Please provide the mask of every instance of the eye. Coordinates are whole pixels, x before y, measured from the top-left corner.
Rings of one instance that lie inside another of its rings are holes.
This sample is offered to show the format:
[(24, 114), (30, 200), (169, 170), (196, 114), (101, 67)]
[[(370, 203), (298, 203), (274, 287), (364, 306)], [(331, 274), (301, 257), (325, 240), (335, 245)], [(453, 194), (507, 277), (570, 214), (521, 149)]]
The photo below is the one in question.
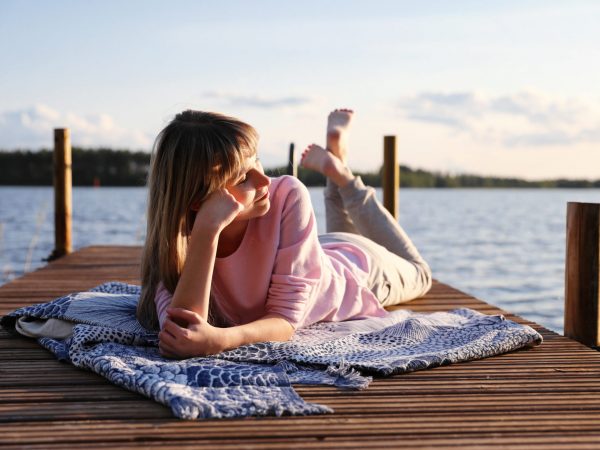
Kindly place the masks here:
[(236, 185), (238, 185), (242, 184), (247, 181), (248, 177), (247, 172), (243, 177)]

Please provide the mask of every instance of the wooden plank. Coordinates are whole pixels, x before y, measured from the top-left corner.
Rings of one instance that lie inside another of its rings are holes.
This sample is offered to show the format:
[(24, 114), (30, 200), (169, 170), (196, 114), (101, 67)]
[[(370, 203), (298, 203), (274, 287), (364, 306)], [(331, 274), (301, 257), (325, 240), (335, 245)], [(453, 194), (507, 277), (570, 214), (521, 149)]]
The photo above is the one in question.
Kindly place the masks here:
[[(128, 442), (128, 446), (152, 446), (160, 444), (169, 448), (167, 444), (176, 445), (205, 447), (210, 445), (227, 448), (234, 444), (252, 448), (271, 445), (275, 448), (289, 447), (291, 443), (307, 445), (318, 442), (331, 444), (328, 448), (347, 448), (357, 448), (359, 443), (363, 446), (368, 443), (377, 447), (393, 443), (392, 448), (400, 444), (413, 448), (428, 448), (432, 445), (443, 448), (473, 446), (477, 448), (490, 448), (490, 446), (503, 446), (503, 448), (522, 448), (513, 445), (545, 445), (549, 448), (566, 448), (565, 444), (575, 446), (568, 448), (584, 448), (575, 445), (593, 444), (599, 442), (600, 438), (590, 424), (588, 429), (553, 430), (550, 425), (539, 430), (514, 430), (508, 429), (489, 431), (476, 430), (457, 437), (456, 430), (461, 428), (460, 423), (453, 428), (444, 428), (440, 431), (432, 430), (418, 431), (398, 429), (395, 423), (384, 423), (379, 426), (351, 424), (350, 432), (355, 431), (353, 435), (340, 435), (330, 430), (338, 428), (336, 423), (329, 423), (324, 419), (319, 423), (330, 427), (318, 427), (316, 433), (308, 426), (300, 432), (298, 436), (287, 436), (277, 432), (277, 428), (273, 429), (275, 435), (257, 436), (249, 429), (244, 439), (230, 437), (231, 423), (228, 428), (220, 428), (218, 436), (211, 433), (212, 427), (201, 430), (193, 429), (187, 432), (179, 428), (173, 430), (171, 436), (179, 436), (176, 441), (167, 434), (154, 433), (152, 429), (144, 428), (145, 435), (138, 435), (139, 426), (132, 427), (129, 434), (137, 437), (136, 441)], [(65, 429), (65, 439), (61, 444), (70, 443), (69, 448), (81, 448), (93, 441), (95, 447), (123, 442), (128, 436), (116, 434), (112, 429), (109, 435), (93, 429), (86, 430), (86, 434), (97, 441), (91, 440), (83, 443), (69, 440), (71, 433)], [(28, 448), (45, 448), (55, 448), (50, 441), (35, 446), (28, 442)], [(281, 418), (279, 423), (286, 423), (285, 418)], [(155, 428), (162, 428), (162, 424), (156, 424)], [(210, 421), (210, 425), (216, 425), (216, 421)]]
[[(577, 394), (569, 393), (557, 394), (548, 393), (521, 394), (518, 402), (513, 394), (496, 394), (482, 393), (478, 395), (449, 395), (445, 394), (415, 395), (405, 395), (390, 402), (389, 396), (373, 396), (369, 394), (351, 394), (344, 396), (312, 396), (306, 400), (329, 405), (336, 411), (336, 415), (355, 415), (368, 411), (372, 417), (384, 414), (392, 414), (396, 416), (433, 414), (445, 416), (483, 413), (512, 415), (517, 413), (536, 412), (541, 415), (575, 412), (598, 412), (599, 394), (587, 395), (583, 392)], [(31, 421), (66, 420), (92, 417), (96, 419), (127, 419), (133, 417), (140, 419), (172, 418), (170, 409), (153, 402), (149, 404), (144, 398), (122, 399), (96, 397), (88, 400), (82, 400), (34, 402), (8, 402), (3, 404), (0, 413), (0, 423)], [(285, 433), (292, 432), (286, 429)]]
[[(190, 421), (157, 420), (141, 421), (120, 420), (88, 421), (75, 420), (68, 423), (56, 421), (50, 422), (31, 422), (26, 425), (0, 424), (0, 432), (4, 437), (4, 444), (18, 443), (22, 435), (27, 431), (27, 442), (32, 444), (50, 442), (45, 427), (49, 426), (60, 431), (63, 442), (73, 443), (105, 440), (108, 434), (113, 439), (164, 439), (174, 435), (183, 440), (199, 436), (216, 439), (226, 437), (230, 439), (293, 438), (300, 438), (310, 434), (314, 437), (330, 438), (337, 436), (376, 437), (387, 436), (419, 436), (429, 438), (464, 430), (470, 433), (510, 433), (514, 435), (551, 433), (557, 431), (556, 422), (561, 424), (561, 429), (571, 433), (585, 433), (594, 431), (600, 418), (597, 414), (582, 413), (566, 421), (559, 414), (538, 415), (517, 414), (510, 418), (500, 415), (464, 415), (460, 417), (451, 417), (434, 414), (422, 415), (416, 420), (388, 415), (378, 416), (375, 424), (369, 416), (323, 416), (307, 418), (286, 417), (274, 419), (262, 418), (255, 421), (232, 420)], [(535, 420), (538, 426), (534, 430), (527, 424)], [(259, 422), (262, 433), (256, 434), (255, 429)], [(282, 423), (292, 431), (282, 431)]]

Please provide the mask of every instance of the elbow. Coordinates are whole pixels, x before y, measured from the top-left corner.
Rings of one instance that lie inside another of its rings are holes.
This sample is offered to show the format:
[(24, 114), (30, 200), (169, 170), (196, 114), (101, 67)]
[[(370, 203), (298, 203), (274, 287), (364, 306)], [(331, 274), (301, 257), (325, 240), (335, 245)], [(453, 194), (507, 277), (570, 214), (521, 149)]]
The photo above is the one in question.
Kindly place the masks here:
[(288, 324), (287, 332), (285, 333), (283, 341), (289, 341), (294, 335), (296, 330), (295, 329), (290, 323), (286, 321)]
[(293, 336), (294, 335), (296, 330), (294, 326), (287, 320), (285, 319), (280, 319), (283, 323), (281, 329), (282, 327), (282, 330), (280, 334), (281, 338), (280, 340), (283, 342), (289, 341)]
[(296, 329), (294, 325), (287, 319), (279, 315), (270, 314), (265, 317), (275, 319), (281, 324), (277, 328), (276, 334), (274, 332), (273, 340), (284, 342), (288, 341), (292, 338), (295, 333)]

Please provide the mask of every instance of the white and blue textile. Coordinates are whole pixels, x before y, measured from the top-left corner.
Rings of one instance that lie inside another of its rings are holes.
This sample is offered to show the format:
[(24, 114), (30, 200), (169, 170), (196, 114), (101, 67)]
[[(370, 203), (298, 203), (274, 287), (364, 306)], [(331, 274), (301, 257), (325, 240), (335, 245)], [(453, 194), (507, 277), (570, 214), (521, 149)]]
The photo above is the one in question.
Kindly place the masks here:
[(293, 389), (292, 384), (323, 384), (355, 389), (366, 388), (372, 379), (369, 375), (391, 375), (487, 357), (541, 343), (542, 336), (530, 327), (510, 321), (499, 315), (485, 315), (469, 309), (423, 314), (402, 310), (392, 312), (388, 317), (333, 323), (320, 323), (297, 331), (289, 342), (269, 342), (247, 345), (215, 356), (176, 360), (165, 359), (159, 355), (157, 334), (144, 329), (134, 317), (141, 287), (112, 281), (86, 292), (70, 294), (47, 303), (20, 308), (1, 319), (1, 326), (14, 331), (16, 321), (21, 317), (44, 319), (54, 318), (77, 323), (70, 338), (63, 340), (44, 337), (38, 339), (39, 343), (53, 353), (58, 359), (100, 374), (115, 384), (144, 395), (170, 407), (176, 417), (188, 419), (238, 417), (253, 415), (300, 415), (333, 412), (326, 406), (305, 402)]

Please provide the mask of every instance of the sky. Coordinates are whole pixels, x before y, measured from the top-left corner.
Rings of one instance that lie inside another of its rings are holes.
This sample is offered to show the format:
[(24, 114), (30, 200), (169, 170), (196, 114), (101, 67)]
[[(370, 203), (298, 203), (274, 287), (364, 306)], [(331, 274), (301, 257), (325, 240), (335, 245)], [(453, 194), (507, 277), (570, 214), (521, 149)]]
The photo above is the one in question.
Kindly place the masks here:
[(73, 145), (88, 147), (104, 146), (150, 151), (156, 135), (176, 113), (188, 108), (227, 113), (252, 124), (261, 135), (259, 154), (265, 168), (285, 165), (290, 141), (300, 150), (311, 143), (324, 144), (327, 113), (338, 106), (356, 110), (350, 136), (349, 166), (358, 171), (378, 170), (382, 162), (383, 135), (397, 135), (400, 162), (414, 168), (443, 172), (518, 177), (535, 180), (562, 177), (600, 180), (600, 1), (517, 0), (491, 1), (443, 0), (295, 1), (267, 0), (223, 1), (88, 0), (84, 1), (0, 0), (0, 149), (52, 148), (52, 128), (71, 127)]

